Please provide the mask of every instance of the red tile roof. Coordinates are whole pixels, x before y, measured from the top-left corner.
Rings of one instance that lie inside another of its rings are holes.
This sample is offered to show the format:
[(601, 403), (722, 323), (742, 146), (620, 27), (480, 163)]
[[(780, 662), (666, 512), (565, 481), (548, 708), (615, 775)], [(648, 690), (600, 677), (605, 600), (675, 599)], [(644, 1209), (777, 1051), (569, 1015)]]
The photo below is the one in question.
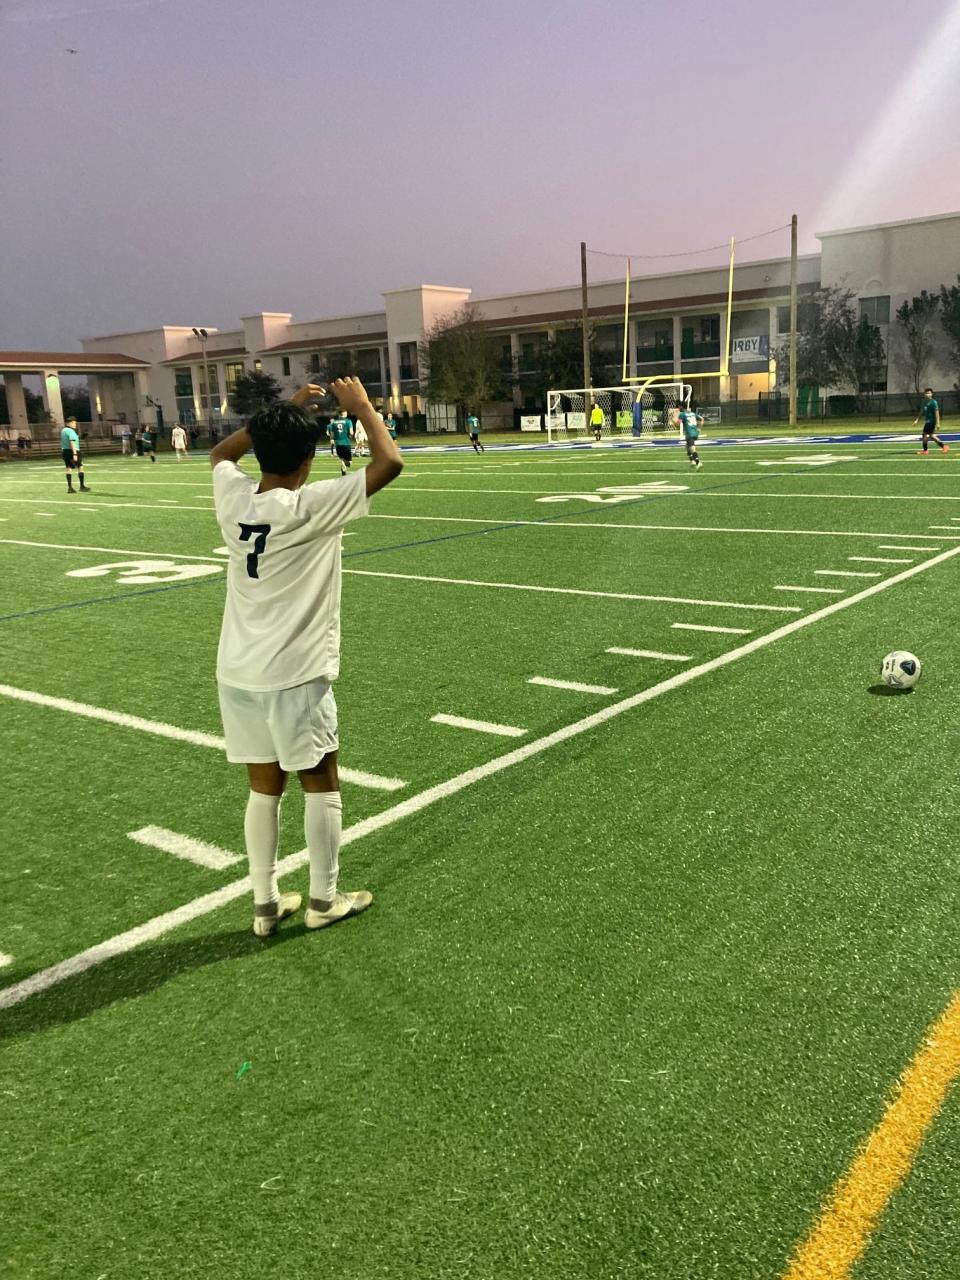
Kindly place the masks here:
[[(232, 347), (219, 349), (207, 349), (206, 358), (208, 363), (224, 358), (232, 358), (246, 356), (248, 353), (245, 347)], [(198, 351), (191, 351), (173, 359), (166, 360), (162, 364), (170, 366), (196, 362), (201, 364), (204, 358), (202, 353)]]
[(10, 371), (45, 369), (87, 368), (92, 370), (114, 368), (149, 368), (151, 363), (124, 354), (99, 352), (0, 351), (0, 367), (9, 367)]
[(374, 333), (352, 334), (336, 337), (294, 340), (272, 347), (264, 349), (261, 354), (272, 355), (290, 352), (311, 351), (329, 347), (356, 348), (372, 343), (380, 343), (386, 341), (388, 334), (384, 331)]

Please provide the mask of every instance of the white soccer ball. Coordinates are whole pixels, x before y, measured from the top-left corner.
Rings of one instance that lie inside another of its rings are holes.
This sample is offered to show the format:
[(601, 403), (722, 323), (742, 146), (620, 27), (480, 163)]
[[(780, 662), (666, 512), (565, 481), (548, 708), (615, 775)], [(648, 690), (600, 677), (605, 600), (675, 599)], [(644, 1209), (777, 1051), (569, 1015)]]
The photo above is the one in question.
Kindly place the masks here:
[(881, 678), (884, 684), (892, 688), (905, 690), (912, 689), (920, 678), (922, 667), (920, 660), (912, 653), (905, 651), (892, 651), (882, 660), (881, 669)]

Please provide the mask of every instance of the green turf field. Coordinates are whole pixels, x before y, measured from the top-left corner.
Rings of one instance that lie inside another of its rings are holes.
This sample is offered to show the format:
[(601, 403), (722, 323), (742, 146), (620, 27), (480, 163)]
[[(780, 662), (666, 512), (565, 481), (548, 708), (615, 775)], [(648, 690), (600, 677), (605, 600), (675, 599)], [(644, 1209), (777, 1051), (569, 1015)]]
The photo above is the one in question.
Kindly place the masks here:
[[(341, 886), (371, 888), (377, 903), (365, 916), (314, 936), (295, 920), (266, 945), (254, 939), (242, 860), (209, 869), (130, 838), (153, 826), (240, 856), (246, 780), (221, 754), (214, 670), (224, 579), (206, 460), (91, 458), (88, 494), (69, 497), (56, 463), (0, 468), (4, 883), (0, 933), (0, 1275), (41, 1280), (288, 1276), (449, 1280), (609, 1280), (777, 1280), (885, 1109), (897, 1080), (960, 984), (957, 894), (960, 807), (951, 769), (960, 740), (960, 451), (918, 459), (914, 442), (808, 445), (704, 446), (704, 470), (692, 474), (680, 448), (417, 454), (344, 540), (343, 663), (339, 684), (345, 829)], [(849, 1274), (860, 1280), (956, 1280), (960, 1095), (955, 1086), (864, 1252)], [(899, 646), (920, 654), (926, 671), (912, 695), (887, 697), (876, 688), (880, 657)], [(295, 789), (283, 803), (284, 886), (304, 889), (302, 803)], [(324, 454), (313, 478), (335, 474)]]

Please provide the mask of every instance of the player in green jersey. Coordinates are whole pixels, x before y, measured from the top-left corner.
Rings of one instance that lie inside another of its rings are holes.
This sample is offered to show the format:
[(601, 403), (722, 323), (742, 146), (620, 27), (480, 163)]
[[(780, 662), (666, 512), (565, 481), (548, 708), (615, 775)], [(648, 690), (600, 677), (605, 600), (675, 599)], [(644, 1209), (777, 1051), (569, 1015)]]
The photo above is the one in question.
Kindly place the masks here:
[(480, 453), (484, 452), (484, 447), (480, 440), (480, 423), (479, 419), (476, 415), (471, 413), (467, 416), (466, 423), (467, 432), (472, 446), (475, 452)]
[(924, 419), (922, 430), (921, 448), (918, 452), (923, 456), (928, 456), (928, 444), (931, 439), (940, 446), (941, 450), (944, 454), (949, 451), (949, 446), (941, 440), (938, 434), (940, 427), (940, 411), (938, 402), (934, 397), (933, 389), (928, 387), (924, 391), (924, 398), (921, 406), (921, 410), (914, 422), (914, 426), (918, 425), (921, 415)]
[(341, 473), (343, 476), (352, 465), (353, 454), (354, 426), (353, 422), (347, 415), (346, 410), (341, 410), (339, 415), (329, 423), (328, 432), (336, 454), (340, 462)]
[(688, 407), (684, 407), (679, 414), (679, 419), (689, 461), (698, 470), (702, 467), (697, 448), (697, 442), (700, 433), (699, 429), (704, 421), (703, 417)]

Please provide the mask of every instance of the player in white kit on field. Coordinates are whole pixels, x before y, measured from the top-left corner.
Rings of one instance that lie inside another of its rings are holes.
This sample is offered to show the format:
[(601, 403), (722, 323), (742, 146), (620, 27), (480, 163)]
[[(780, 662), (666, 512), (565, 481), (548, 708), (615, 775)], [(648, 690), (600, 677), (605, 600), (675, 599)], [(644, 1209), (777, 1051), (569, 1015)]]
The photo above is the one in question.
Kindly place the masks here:
[[(304, 792), (304, 828), (310, 863), (310, 901), (304, 917), (307, 928), (317, 929), (364, 910), (373, 901), (369, 892), (344, 893), (337, 890), (342, 811), (337, 768), (338, 724), (332, 685), (339, 673), (341, 566), (341, 534), (346, 523), (367, 514), (370, 496), (397, 477), (404, 466), (399, 452), (357, 378), (344, 378), (330, 386), (343, 409), (366, 426), (372, 461), (363, 469), (335, 479), (306, 484), (322, 429), (303, 406), (323, 390), (311, 384), (288, 401), (266, 407), (211, 451), (216, 516), (229, 553), (226, 598), (217, 662), (219, 696), (228, 760), (247, 766), (250, 789), (245, 816), (245, 838), (255, 905), (254, 932), (264, 938), (301, 905), (300, 893), (279, 893), (276, 870), (281, 799), (289, 772), (297, 772)], [(258, 480), (236, 465), (252, 446), (262, 473)]]
[(187, 435), (183, 425), (176, 425), (171, 432), (171, 443), (176, 455), (178, 463), (187, 457)]

